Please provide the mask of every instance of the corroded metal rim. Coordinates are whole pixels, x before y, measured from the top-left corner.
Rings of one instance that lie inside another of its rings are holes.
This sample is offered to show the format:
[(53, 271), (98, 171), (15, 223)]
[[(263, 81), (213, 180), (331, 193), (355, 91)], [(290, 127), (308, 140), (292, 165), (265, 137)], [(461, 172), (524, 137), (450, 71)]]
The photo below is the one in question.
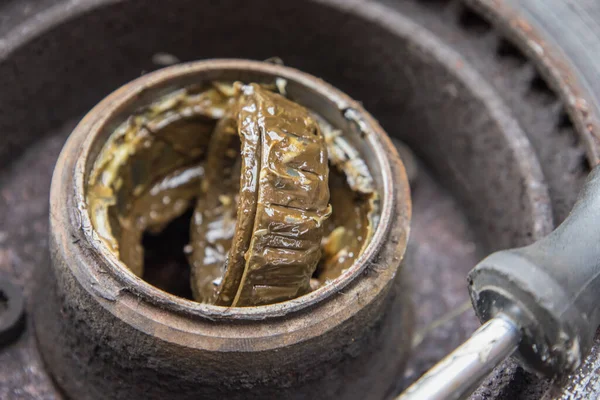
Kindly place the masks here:
[[(135, 292), (140, 299), (160, 305), (163, 309), (213, 318), (260, 319), (279, 316), (305, 309), (337, 293), (362, 274), (369, 265), (387, 238), (394, 202), (398, 201), (404, 206), (404, 214), (410, 215), (410, 204), (407, 181), (402, 167), (402, 176), (398, 179), (402, 195), (398, 200), (393, 187), (392, 170), (388, 154), (385, 149), (393, 147), (383, 129), (358, 103), (323, 81), (291, 68), (259, 62), (240, 60), (212, 60), (183, 64), (161, 70), (142, 77), (124, 86), (106, 98), (86, 116), (74, 131), (74, 135), (87, 135), (85, 141), (78, 151), (75, 169), (74, 194), (79, 212), (75, 223), (82, 227), (90, 247), (96, 255), (105, 260), (107, 265), (106, 273), (122, 287)], [(95, 235), (85, 206), (84, 195), (86, 178), (94, 160), (92, 154), (99, 146), (99, 133), (108, 126), (115, 126), (114, 118), (141, 101), (150, 89), (161, 88), (166, 89), (174, 83), (192, 79), (200, 74), (217, 77), (223, 70), (232, 73), (248, 71), (287, 79), (290, 83), (299, 85), (315, 96), (319, 96), (336, 105), (341, 114), (350, 107), (359, 112), (363, 137), (374, 154), (381, 178), (381, 218), (372, 240), (354, 265), (328, 285), (299, 298), (277, 304), (257, 307), (229, 308), (199, 303), (166, 293), (135, 276)]]
[[(600, 112), (598, 95), (594, 90), (598, 85), (581, 71), (582, 66), (574, 62), (585, 63), (594, 57), (593, 49), (589, 51), (588, 59), (575, 60), (567, 54), (565, 43), (557, 43), (555, 35), (560, 34), (558, 29), (552, 32), (548, 31), (549, 22), (545, 20), (546, 28), (537, 13), (540, 8), (555, 9), (556, 15), (560, 15), (564, 8), (572, 8), (572, 13), (583, 12), (577, 2), (572, 3), (561, 1), (530, 1), (521, 3), (514, 0), (467, 0), (467, 2), (490, 17), (494, 24), (498, 25), (511, 36), (517, 39), (515, 43), (524, 43), (523, 49), (532, 59), (536, 61), (545, 77), (560, 95), (584, 143), (589, 162), (592, 166), (600, 163)], [(568, 45), (580, 51), (586, 42), (569, 41)], [(582, 23), (580, 27), (572, 27), (586, 32), (590, 29)], [(574, 37), (566, 38), (564, 34), (562, 39), (568, 40)], [(544, 19), (549, 19), (547, 14)]]

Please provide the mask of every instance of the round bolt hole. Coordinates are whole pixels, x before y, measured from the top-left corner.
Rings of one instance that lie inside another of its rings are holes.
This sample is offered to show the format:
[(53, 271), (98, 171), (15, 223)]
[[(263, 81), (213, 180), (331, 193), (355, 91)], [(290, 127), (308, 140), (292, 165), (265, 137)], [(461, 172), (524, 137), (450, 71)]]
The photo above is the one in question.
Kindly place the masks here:
[(24, 306), (23, 295), (21, 291), (18, 287), (6, 280), (0, 279), (0, 347), (9, 344), (18, 338), (22, 332), (24, 327)]

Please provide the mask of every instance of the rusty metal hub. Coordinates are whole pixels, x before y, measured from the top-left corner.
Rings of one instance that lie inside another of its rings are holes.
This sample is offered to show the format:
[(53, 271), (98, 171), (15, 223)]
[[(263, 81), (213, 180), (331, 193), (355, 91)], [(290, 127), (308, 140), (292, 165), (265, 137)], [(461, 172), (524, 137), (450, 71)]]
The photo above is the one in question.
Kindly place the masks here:
[[(86, 115), (71, 135), (56, 165), (50, 199), (50, 246), (53, 268), (45, 268), (36, 279), (34, 318), (37, 336), (44, 360), (55, 379), (73, 399), (103, 399), (108, 391), (116, 398), (162, 398), (169, 396), (185, 399), (202, 397), (263, 398), (276, 395), (288, 398), (347, 398), (384, 397), (391, 392), (404, 365), (410, 336), (409, 303), (399, 288), (398, 269), (407, 243), (410, 214), (409, 190), (403, 167), (385, 133), (360, 105), (320, 80), (286, 67), (257, 62), (233, 60), (216, 60), (181, 65), (146, 75), (111, 94)], [(304, 296), (276, 304), (253, 307), (228, 307), (199, 303), (168, 294), (148, 284), (133, 274), (99, 238), (91, 221), (91, 208), (85, 198), (90, 172), (101, 148), (116, 126), (166, 91), (211, 81), (274, 82), (276, 78), (286, 79), (286, 93), (305, 107), (319, 112), (355, 146), (371, 170), (380, 200), (380, 221), (370, 242), (352, 267), (330, 283)], [(356, 119), (345, 118), (350, 108)], [(355, 376), (352, 382), (345, 381), (343, 376)]]

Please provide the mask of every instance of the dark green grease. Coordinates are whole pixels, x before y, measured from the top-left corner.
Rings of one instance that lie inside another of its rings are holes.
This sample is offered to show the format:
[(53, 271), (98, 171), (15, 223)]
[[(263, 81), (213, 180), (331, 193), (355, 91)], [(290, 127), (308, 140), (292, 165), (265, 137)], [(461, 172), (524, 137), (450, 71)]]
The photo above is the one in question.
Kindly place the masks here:
[(196, 301), (229, 306), (242, 306), (268, 304), (294, 298), (326, 284), (351, 267), (370, 239), (377, 223), (377, 195), (369, 172), (359, 154), (343, 137), (343, 133), (335, 129), (316, 114), (270, 90), (275, 87), (221, 83), (216, 83), (207, 88), (187, 88), (171, 93), (133, 115), (112, 134), (98, 157), (89, 180), (87, 200), (95, 230), (101, 240), (137, 275), (143, 276), (143, 250), (140, 239), (145, 231), (157, 232), (196, 203), (194, 216), (191, 222), (191, 242), (187, 249), (192, 272), (191, 283)]

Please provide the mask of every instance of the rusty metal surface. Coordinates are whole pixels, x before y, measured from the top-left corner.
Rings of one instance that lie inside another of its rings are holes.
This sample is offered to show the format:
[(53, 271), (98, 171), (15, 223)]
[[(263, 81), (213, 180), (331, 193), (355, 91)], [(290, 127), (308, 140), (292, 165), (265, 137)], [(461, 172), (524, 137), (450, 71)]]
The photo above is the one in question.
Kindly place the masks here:
[[(594, 136), (597, 131), (598, 111), (594, 102), (596, 80), (589, 78), (594, 76), (593, 65), (589, 60), (594, 57), (597, 39), (588, 29), (598, 21), (590, 21), (598, 10), (595, 2), (497, 1), (468, 1), (468, 8), (455, 1), (423, 2), (389, 0), (386, 3), (424, 24), (460, 52), (494, 87), (521, 123), (534, 147), (549, 185), (555, 219), (557, 223), (566, 216), (589, 169), (589, 163), (597, 162), (598, 140)], [(514, 363), (508, 362), (501, 366), (474, 398), (550, 398), (561, 395), (565, 398), (597, 397), (593, 376), (598, 365), (596, 347), (578, 373), (555, 386), (565, 386), (564, 393), (555, 387), (549, 392), (547, 383), (526, 372)], [(571, 19), (556, 23), (558, 15), (582, 15), (581, 24)], [(588, 50), (575, 57), (584, 45)], [(585, 70), (591, 73), (584, 76), (580, 72)]]
[[(600, 42), (598, 24), (600, 9), (597, 2), (586, 1), (490, 0), (477, 1), (469, 0), (470, 4), (485, 12), (492, 22), (507, 33), (536, 64), (549, 84), (558, 94), (585, 146), (589, 165), (599, 163), (600, 135), (599, 115), (600, 111), (598, 69), (595, 65)], [(497, 373), (478, 391), (478, 396), (484, 396), (486, 388), (498, 388), (503, 397), (516, 396), (516, 388), (521, 387), (521, 393), (535, 393), (547, 399), (594, 398), (600, 396), (600, 388), (595, 377), (600, 369), (599, 337), (596, 337), (596, 344), (577, 372), (559, 381), (547, 382), (528, 375), (512, 363), (505, 364), (515, 375), (514, 379), (502, 381)], [(517, 394), (521, 398), (525, 398), (523, 394)]]
[(595, 164), (600, 161), (599, 149), (600, 145), (600, 72), (595, 66), (597, 61), (596, 56), (600, 50), (600, 42), (598, 22), (600, 15), (600, 8), (597, 3), (591, 0), (542, 0), (528, 0), (524, 1), (506, 0), (469, 0), (469, 2), (488, 14), (493, 22), (513, 35), (517, 43), (522, 43), (521, 47), (538, 65), (550, 84), (560, 95), (564, 104), (578, 128), (578, 132), (586, 143), (590, 163)]
[(27, 301), (28, 320), (25, 332), (17, 342), (0, 350), (0, 399), (60, 399), (59, 393), (54, 387), (38, 352), (36, 340), (33, 334), (31, 316), (32, 306), (31, 297), (33, 288), (30, 284), (34, 270), (49, 263), (48, 240), (48, 203), (50, 180), (56, 159), (69, 131), (73, 128), (75, 124), (66, 124), (64, 128), (48, 135), (40, 140), (7, 168), (3, 169), (0, 176), (0, 235), (3, 239), (0, 243), (0, 271), (13, 277), (13, 282), (23, 288)]
[(449, 348), (457, 347), (480, 325), (471, 306), (465, 280), (459, 278), (465, 276), (484, 254), (481, 243), (477, 239), (457, 201), (421, 166), (418, 180), (413, 188), (413, 222), (410, 241), (404, 264), (412, 291), (411, 299), (415, 307), (415, 331), (412, 345), (413, 353), (402, 380), (402, 388), (406, 387), (447, 354)]
[(600, 338), (597, 336), (595, 344), (592, 349), (590, 356), (583, 360), (582, 366), (574, 373), (553, 384), (544, 395), (544, 400), (550, 399), (565, 400), (584, 398), (597, 398), (600, 392), (600, 355)]
[[(384, 398), (401, 373), (411, 332), (410, 321), (405, 318), (410, 305), (396, 283), (403, 284), (399, 268), (408, 238), (411, 205), (408, 184), (404, 169), (387, 135), (360, 104), (324, 82), (292, 68), (254, 61), (213, 59), (175, 66), (148, 74), (113, 92), (84, 117), (70, 136), (56, 164), (50, 196), (50, 240), (51, 268), (40, 268), (34, 279), (35, 288), (34, 323), (40, 349), (54, 378), (71, 397), (79, 399), (103, 399), (108, 391), (114, 399), (144, 398), (161, 399), (170, 396), (181, 399), (220, 397), (232, 399), (299, 398)], [(164, 292), (142, 281), (120, 262), (91, 229), (89, 206), (84, 200), (90, 168), (96, 161), (99, 147), (126, 116), (145, 106), (166, 90), (212, 80), (221, 81), (272, 82), (278, 77), (286, 79), (286, 94), (329, 120), (359, 152), (372, 173), (379, 200), (380, 220), (369, 243), (352, 267), (328, 284), (305, 295), (288, 301), (256, 307), (225, 307), (191, 301)], [(360, 123), (344, 118), (347, 109), (354, 111)]]
[(581, 138), (578, 131), (563, 105), (561, 94), (548, 86), (536, 61), (519, 47), (524, 45), (500, 27), (496, 28), (487, 20), (475, 11), (475, 1), (472, 7), (465, 7), (461, 1), (452, 0), (430, 1), (398, 0), (381, 0), (386, 4), (413, 19), (433, 32), (462, 56), (465, 63), (474, 68), (491, 85), (526, 133), (540, 161), (550, 192), (555, 223), (561, 222), (568, 213), (589, 170), (586, 152), (592, 151), (587, 141)]
[[(0, 18), (0, 31), (4, 32), (0, 45), (1, 89), (14, 97), (3, 108), (7, 113), (20, 114), (15, 120), (26, 124), (27, 129), (15, 129), (16, 125), (1, 125), (4, 132), (15, 132), (16, 142), (0, 152), (4, 168), (1, 180), (0, 227), (9, 234), (0, 238), (0, 269), (17, 275), (20, 283), (25, 286), (32, 271), (46, 260), (46, 223), (48, 182), (53, 162), (70, 126), (53, 135), (43, 136), (50, 130), (77, 116), (119, 83), (155, 66), (149, 61), (152, 51), (166, 51), (166, 48), (152, 48), (139, 52), (135, 49), (129, 53), (130, 66), (108, 64), (101, 77), (115, 72), (107, 81), (94, 83), (84, 97), (72, 96), (77, 91), (68, 75), (79, 70), (90, 71), (77, 52), (72, 64), (64, 62), (70, 46), (81, 45), (81, 41), (73, 40), (49, 45), (42, 40), (32, 47), (47, 48), (49, 53), (40, 50), (36, 63), (55, 66), (55, 80), (68, 82), (66, 89), (71, 98), (50, 116), (46, 111), (34, 118), (27, 111), (26, 94), (30, 96), (52, 81), (33, 79), (22, 85), (23, 94), (6, 82), (27, 79), (33, 71), (21, 65), (35, 52), (9, 50), (24, 46), (37, 29), (43, 32), (56, 23), (105, 2), (99, 1), (19, 1), (0, 2), (0, 12), (19, 9), (14, 18)], [(593, 152), (590, 142), (578, 143), (574, 133), (581, 130), (583, 119), (574, 118), (574, 126), (563, 113), (560, 100), (552, 90), (546, 90), (530, 60), (534, 53), (514, 51), (500, 32), (528, 25), (499, 26), (500, 31), (495, 31), (475, 14), (465, 13), (457, 1), (412, 1), (385, 0), (387, 4), (432, 32), (456, 51), (487, 80), (514, 115), (532, 143), (550, 187), (553, 209), (557, 222), (567, 213), (577, 188), (587, 170), (583, 154)], [(425, 289), (414, 300), (424, 304), (417, 326), (427, 327), (447, 310), (455, 309), (466, 294), (463, 271), (472, 267), (463, 265), (478, 257), (481, 248), (475, 243), (475, 250), (469, 252), (476, 234), (469, 233), (469, 223), (453, 197), (458, 189), (435, 173), (437, 181), (421, 177), (415, 192), (415, 221), (427, 221), (437, 228), (419, 233), (417, 226), (413, 228), (414, 235), (422, 238), (421, 250), (409, 250), (408, 258), (418, 258), (425, 266), (413, 264), (415, 286)], [(0, 371), (0, 398), (56, 398), (57, 394), (50, 384), (29, 332), (20, 341), (0, 353)], [(461, 341), (474, 323), (472, 311), (468, 310), (459, 318), (460, 323), (432, 324), (407, 371), (406, 383)], [(544, 385), (515, 365), (509, 363), (500, 367), (490, 383), (476, 394), (477, 399), (540, 398), (546, 390)], [(389, 110), (365, 88), (347, 83), (360, 78), (350, 70), (340, 70), (339, 65), (321, 69), (307, 61), (306, 68), (318, 74), (329, 75), (336, 84), (359, 98), (364, 98), (377, 117), (388, 120)], [(598, 369), (596, 360), (588, 359), (578, 375), (566, 384), (563, 398), (583, 398), (598, 387), (592, 373)], [(104, 29), (110, 41), (126, 51), (133, 43), (127, 34), (113, 32), (123, 20), (103, 28), (92, 19), (87, 23), (99, 32)], [(389, 81), (372, 90), (409, 90), (393, 84), (395, 77), (405, 77), (404, 66), (391, 62)], [(383, 48), (401, 43), (389, 41), (379, 30), (369, 31), (379, 39)], [(52, 91), (35, 104), (54, 104), (61, 96)], [(597, 110), (580, 107), (580, 117), (597, 118)], [(194, 54), (179, 47), (178, 57), (189, 60)], [(591, 101), (590, 92), (583, 90), (576, 94), (587, 102)], [(457, 90), (453, 82), (444, 80), (448, 94)], [(453, 236), (460, 226), (464, 227), (465, 237)], [(58, 28), (48, 35), (55, 39), (62, 37)], [(82, 26), (70, 24), (77, 38)], [(375, 59), (394, 57), (383, 51)], [(387, 72), (378, 70), (378, 75), (384, 83)], [(448, 271), (447, 282), (441, 279), (440, 271)], [(20, 158), (16, 154), (35, 142)], [(61, 58), (48, 57), (53, 51), (62, 54)], [(558, 54), (556, 59), (565, 62), (565, 55)], [(439, 190), (440, 182), (451, 190)], [(445, 254), (450, 248), (457, 248), (456, 253)], [(443, 291), (433, 289), (443, 282)], [(439, 246), (438, 237), (448, 238)], [(428, 196), (419, 200), (420, 190)], [(571, 69), (570, 63), (565, 63), (566, 72)], [(333, 54), (331, 60), (342, 61)], [(364, 34), (366, 27), (357, 30)], [(468, 253), (457, 253), (462, 248)]]

